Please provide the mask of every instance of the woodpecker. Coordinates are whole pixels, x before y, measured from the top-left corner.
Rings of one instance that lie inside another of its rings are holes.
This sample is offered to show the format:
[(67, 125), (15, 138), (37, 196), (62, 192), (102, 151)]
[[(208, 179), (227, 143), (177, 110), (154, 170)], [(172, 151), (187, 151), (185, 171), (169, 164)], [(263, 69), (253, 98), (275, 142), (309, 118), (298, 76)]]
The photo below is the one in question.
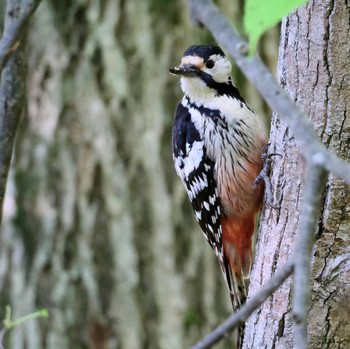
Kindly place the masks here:
[(211, 45), (193, 45), (184, 52), (180, 66), (168, 70), (173, 74), (181, 76), (181, 88), (184, 94), (176, 109), (172, 133), (172, 148), (175, 168), (185, 187), (195, 215), (204, 235), (217, 257), (230, 294), (234, 311), (243, 304), (246, 298), (245, 279), (249, 278), (252, 262), (252, 248), (256, 217), (261, 209), (264, 191), (264, 183), (260, 180), (256, 181), (263, 167), (262, 152), (267, 144), (267, 132), (262, 120), (243, 99), (238, 90), (233, 84), (230, 75), (232, 67), (224, 53), (219, 47)]

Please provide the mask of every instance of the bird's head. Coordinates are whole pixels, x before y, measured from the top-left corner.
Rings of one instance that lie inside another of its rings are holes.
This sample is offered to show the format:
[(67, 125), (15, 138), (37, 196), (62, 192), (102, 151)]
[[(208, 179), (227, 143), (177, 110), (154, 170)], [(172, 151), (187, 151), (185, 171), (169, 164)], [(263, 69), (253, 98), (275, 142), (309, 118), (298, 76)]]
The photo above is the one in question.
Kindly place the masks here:
[(220, 48), (212, 45), (195, 45), (189, 47), (184, 53), (181, 62), (179, 66), (169, 70), (172, 74), (181, 76), (181, 86), (184, 93), (190, 97), (197, 98), (203, 98), (218, 95), (221, 88), (226, 88), (228, 84), (231, 84), (230, 74), (232, 67), (230, 63)]

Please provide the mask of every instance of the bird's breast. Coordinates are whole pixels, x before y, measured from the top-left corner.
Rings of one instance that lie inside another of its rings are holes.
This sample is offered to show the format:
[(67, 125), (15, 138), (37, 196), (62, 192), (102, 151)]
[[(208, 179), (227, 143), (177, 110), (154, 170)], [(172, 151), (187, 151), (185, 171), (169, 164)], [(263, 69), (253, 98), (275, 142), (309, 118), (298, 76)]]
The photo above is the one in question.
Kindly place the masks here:
[(250, 212), (255, 211), (260, 207), (260, 203), (262, 199), (263, 189), (261, 185), (255, 187), (254, 182), (262, 168), (261, 149), (266, 142), (266, 139), (261, 137), (258, 133), (241, 121), (237, 120), (234, 125), (229, 125), (225, 127), (217, 125), (208, 132), (207, 141), (208, 152), (215, 160), (215, 177), (221, 202), (226, 213), (237, 216)]
[(254, 182), (262, 168), (261, 150), (267, 139), (265, 127), (260, 117), (256, 114), (242, 101), (224, 96), (213, 98), (200, 104), (196, 103), (189, 98), (185, 96), (182, 102), (184, 107), (188, 108), (192, 121), (204, 142), (207, 156), (215, 163), (214, 174), (218, 193), (224, 210), (227, 214), (236, 216), (258, 210), (261, 204), (264, 185), (254, 186)]

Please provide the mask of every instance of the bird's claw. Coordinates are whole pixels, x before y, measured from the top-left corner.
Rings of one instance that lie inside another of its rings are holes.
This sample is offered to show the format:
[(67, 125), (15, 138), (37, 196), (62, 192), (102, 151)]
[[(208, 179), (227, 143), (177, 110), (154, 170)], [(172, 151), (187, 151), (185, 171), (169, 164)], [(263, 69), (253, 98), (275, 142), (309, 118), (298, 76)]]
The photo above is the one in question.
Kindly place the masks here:
[(270, 178), (271, 166), (273, 159), (274, 156), (278, 156), (282, 157), (282, 155), (278, 153), (273, 153), (269, 154), (268, 149), (270, 145), (270, 142), (262, 147), (261, 154), (261, 156), (263, 164), (263, 168), (262, 169), (257, 177), (254, 182), (254, 186), (258, 185), (259, 182), (264, 181), (265, 185), (265, 191), (267, 199), (267, 203), (273, 208), (275, 209), (279, 209), (280, 207), (279, 205), (277, 206), (273, 204), (274, 199), (273, 201), (272, 188)]
[(268, 149), (270, 145), (270, 143), (266, 143), (262, 148), (261, 153), (261, 157), (263, 161), (264, 167), (267, 160), (268, 161), (271, 163), (273, 159), (271, 159), (275, 156), (279, 156), (282, 157), (282, 155), (278, 153), (273, 153), (269, 154), (268, 151)]

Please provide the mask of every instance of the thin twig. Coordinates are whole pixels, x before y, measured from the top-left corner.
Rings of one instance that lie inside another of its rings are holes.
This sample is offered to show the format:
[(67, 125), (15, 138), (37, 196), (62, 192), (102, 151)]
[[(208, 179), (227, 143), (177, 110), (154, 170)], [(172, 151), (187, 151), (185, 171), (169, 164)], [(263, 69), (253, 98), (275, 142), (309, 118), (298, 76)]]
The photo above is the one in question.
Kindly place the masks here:
[(281, 285), (293, 271), (294, 259), (290, 258), (284, 266), (275, 273), (269, 281), (240, 308), (218, 327), (201, 340), (192, 346), (190, 349), (207, 349), (225, 337), (236, 327), (247, 319), (268, 297), (272, 295), (275, 290), (281, 286)]
[(5, 309), (5, 318), (3, 322), (4, 327), (0, 329), (0, 349), (4, 349), (4, 345), (3, 343), (4, 337), (8, 330), (12, 329), (16, 327), (29, 320), (31, 320), (37, 318), (46, 318), (50, 315), (49, 314), (47, 309), (42, 309), (40, 310), (24, 316), (16, 320), (12, 320), (12, 310), (11, 308), (8, 304)]
[(42, 0), (28, 0), (24, 1), (12, 0), (8, 0), (7, 6), (5, 14), (5, 23), (4, 28), (3, 35), (0, 41), (0, 71), (1, 71), (10, 57), (13, 52), (19, 47), (21, 38), (23, 37), (23, 33), (30, 18), (35, 11), (41, 1)]
[(192, 18), (197, 22), (207, 27), (218, 43), (230, 53), (241, 70), (257, 89), (269, 105), (287, 124), (293, 133), (300, 148), (301, 153), (308, 159), (317, 157), (318, 165), (330, 172), (332, 172), (350, 184), (350, 164), (337, 157), (332, 153), (318, 140), (311, 124), (305, 115), (290, 98), (286, 92), (281, 88), (274, 77), (258, 56), (248, 57), (247, 54), (248, 43), (242, 39), (230, 22), (221, 12), (217, 6), (213, 4), (211, 0), (189, 0), (189, 5)]
[(324, 189), (325, 171), (320, 167), (311, 163), (308, 167), (308, 174), (304, 186), (305, 190), (303, 196), (302, 209), (298, 226), (298, 241), (295, 253), (294, 288), (293, 304), (294, 334), (295, 343), (294, 347), (298, 349), (307, 349), (307, 319), (310, 306), (310, 298), (311, 294), (310, 285), (310, 279), (311, 257), (315, 236), (314, 232), (318, 221), (321, 199)]

